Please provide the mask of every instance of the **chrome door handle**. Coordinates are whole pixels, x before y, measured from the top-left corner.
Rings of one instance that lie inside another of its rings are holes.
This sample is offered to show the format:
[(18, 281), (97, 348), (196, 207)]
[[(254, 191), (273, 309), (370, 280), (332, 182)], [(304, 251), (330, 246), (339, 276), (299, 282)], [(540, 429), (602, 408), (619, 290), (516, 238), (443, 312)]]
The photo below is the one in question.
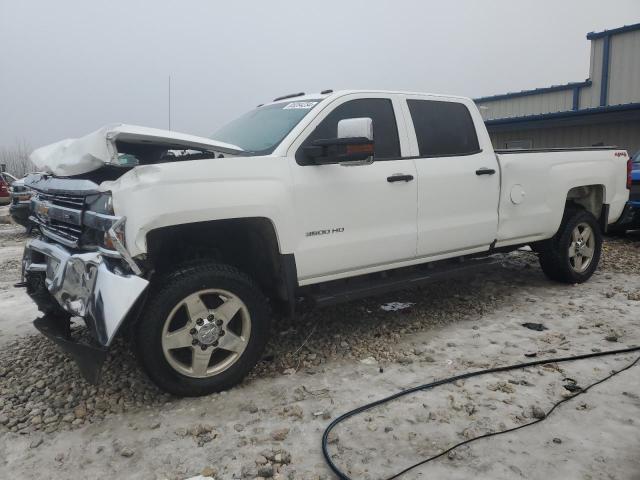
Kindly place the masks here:
[(394, 182), (404, 181), (407, 182), (411, 181), (414, 179), (413, 175), (405, 174), (394, 174), (394, 175), (387, 177), (387, 181), (391, 183)]

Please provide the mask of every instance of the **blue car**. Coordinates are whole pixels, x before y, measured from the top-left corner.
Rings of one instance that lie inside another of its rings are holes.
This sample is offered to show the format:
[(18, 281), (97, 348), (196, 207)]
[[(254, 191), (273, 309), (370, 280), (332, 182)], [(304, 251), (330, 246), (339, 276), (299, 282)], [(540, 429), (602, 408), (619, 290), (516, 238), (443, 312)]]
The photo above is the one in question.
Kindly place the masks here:
[(640, 150), (633, 156), (632, 163), (632, 168), (631, 177), (632, 181), (629, 199), (619, 220), (614, 224), (609, 227), (609, 231), (614, 234), (619, 233), (623, 233), (627, 230), (640, 229)]

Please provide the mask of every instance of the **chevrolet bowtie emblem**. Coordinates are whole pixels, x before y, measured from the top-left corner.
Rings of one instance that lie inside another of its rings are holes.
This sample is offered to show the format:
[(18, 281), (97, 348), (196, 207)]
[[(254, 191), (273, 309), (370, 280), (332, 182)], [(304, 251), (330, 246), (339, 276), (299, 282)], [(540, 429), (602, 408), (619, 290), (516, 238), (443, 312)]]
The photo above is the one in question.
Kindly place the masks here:
[(37, 206), (36, 211), (39, 215), (44, 216), (48, 216), (49, 206), (43, 203), (39, 203)]

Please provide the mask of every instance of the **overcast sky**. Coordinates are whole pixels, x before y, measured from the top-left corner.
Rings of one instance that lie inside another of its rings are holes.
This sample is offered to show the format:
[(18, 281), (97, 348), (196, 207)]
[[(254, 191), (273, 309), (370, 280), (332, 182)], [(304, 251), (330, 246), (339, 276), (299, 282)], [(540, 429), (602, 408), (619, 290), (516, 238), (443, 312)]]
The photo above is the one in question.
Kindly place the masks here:
[(168, 76), (172, 79), (172, 129), (206, 136), (228, 121), (256, 105), (286, 93), (326, 89), (361, 88), (396, 89), (479, 96), (583, 80), (588, 77), (589, 45), (585, 33), (640, 22), (640, 0), (491, 0), (375, 1), (323, 0), (318, 2), (292, 1), (146, 1), (124, 0), (94, 1), (0, 0), (0, 146), (9, 146), (21, 139), (35, 147), (67, 137), (78, 137), (109, 123), (116, 122), (168, 128)]

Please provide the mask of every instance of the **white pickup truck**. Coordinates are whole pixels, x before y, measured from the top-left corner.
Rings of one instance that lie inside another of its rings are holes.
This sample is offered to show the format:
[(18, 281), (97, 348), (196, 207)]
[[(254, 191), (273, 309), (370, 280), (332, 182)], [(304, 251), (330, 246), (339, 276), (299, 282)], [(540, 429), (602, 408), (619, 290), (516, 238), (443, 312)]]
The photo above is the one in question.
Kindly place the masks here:
[[(628, 153), (615, 148), (495, 152), (475, 103), (463, 97), (380, 91), (324, 91), (318, 94), (285, 96), (259, 106), (217, 131), (211, 139), (129, 125), (111, 125), (80, 139), (62, 141), (35, 151), (31, 159), (44, 174), (31, 176), (26, 183), (33, 190), (31, 218), (43, 235), (29, 241), (25, 249), (22, 284), (45, 314), (33, 323), (73, 355), (87, 378), (96, 382), (107, 350), (118, 333), (129, 332), (143, 368), (162, 389), (178, 395), (200, 395), (230, 387), (240, 381), (260, 359), (269, 335), (272, 310), (293, 314), (300, 297), (319, 306), (419, 284), (453, 274), (463, 274), (491, 259), (491, 255), (528, 245), (538, 253), (543, 272), (554, 281), (584, 283), (596, 269), (601, 252), (602, 231), (620, 216), (628, 196)], [(70, 331), (71, 317), (82, 317), (92, 340), (80, 342)]]

